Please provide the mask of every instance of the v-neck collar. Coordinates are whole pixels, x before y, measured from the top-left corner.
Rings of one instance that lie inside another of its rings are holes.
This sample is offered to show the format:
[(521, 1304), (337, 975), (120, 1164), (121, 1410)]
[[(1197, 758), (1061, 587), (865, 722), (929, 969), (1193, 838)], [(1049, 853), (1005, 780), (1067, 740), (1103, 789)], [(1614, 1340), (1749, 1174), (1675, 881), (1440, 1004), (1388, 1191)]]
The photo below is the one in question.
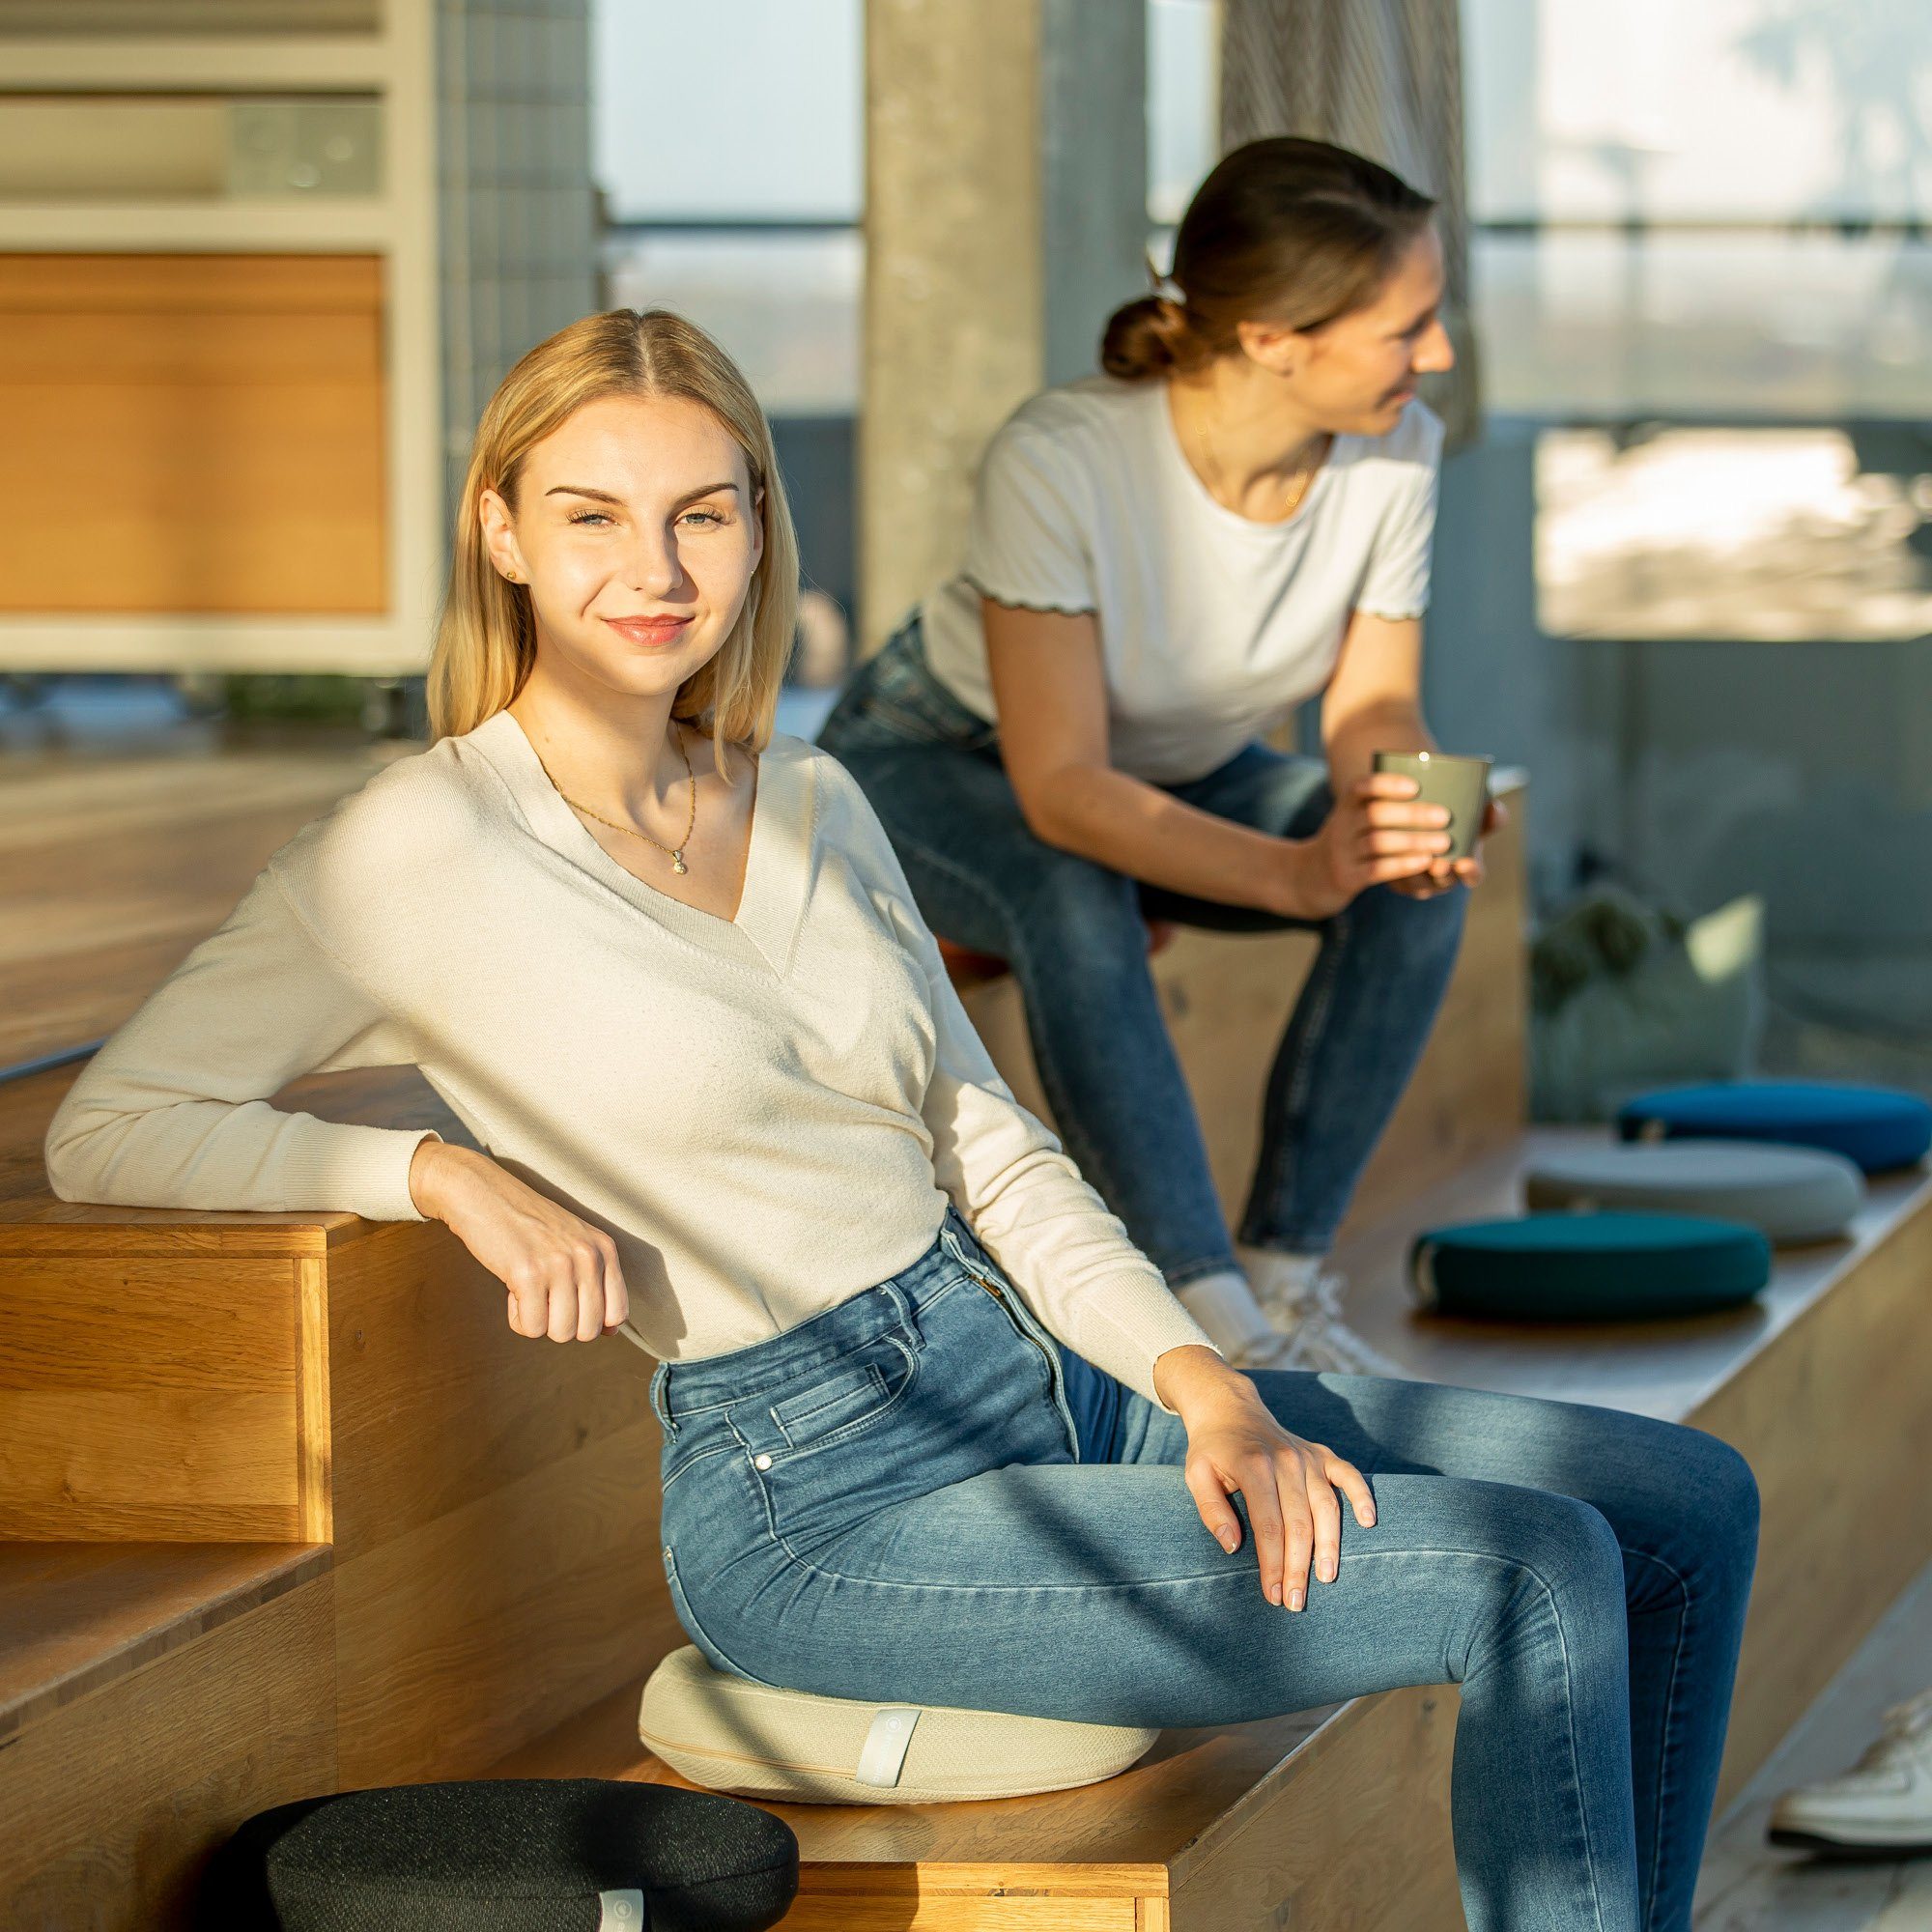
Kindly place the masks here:
[(503, 708), (465, 735), (504, 780), (535, 837), (670, 932), (745, 967), (786, 976), (809, 895), (815, 815), (815, 785), (811, 761), (792, 735), (776, 732), (760, 754), (743, 884), (736, 916), (728, 921), (650, 886), (609, 855), (555, 788), (517, 717)]

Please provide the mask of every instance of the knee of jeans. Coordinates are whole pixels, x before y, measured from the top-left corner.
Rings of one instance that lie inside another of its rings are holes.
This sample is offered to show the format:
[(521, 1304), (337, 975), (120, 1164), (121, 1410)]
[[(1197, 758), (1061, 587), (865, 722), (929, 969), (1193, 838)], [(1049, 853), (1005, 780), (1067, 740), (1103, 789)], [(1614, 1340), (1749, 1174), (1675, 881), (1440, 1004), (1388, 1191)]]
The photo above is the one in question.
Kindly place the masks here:
[(1723, 1439), (1687, 1424), (1677, 1427), (1668, 1477), (1688, 1519), (1705, 1523), (1749, 1558), (1754, 1557), (1760, 1520), (1760, 1493), (1755, 1474), (1746, 1457)]
[(1073, 953), (1094, 969), (1123, 958), (1138, 967), (1146, 952), (1146, 921), (1139, 906), (1137, 882), (1094, 861), (1047, 847), (1048, 856), (1033, 874), (1021, 912), (1024, 930), (1048, 944), (1058, 959)]
[(1615, 1530), (1605, 1516), (1591, 1502), (1556, 1492), (1524, 1488), (1514, 1510), (1515, 1531), (1504, 1552), (1516, 1570), (1509, 1588), (1512, 1601), (1528, 1594), (1548, 1594), (1560, 1614), (1569, 1606), (1614, 1602), (1621, 1618), (1625, 1590), (1623, 1550)]

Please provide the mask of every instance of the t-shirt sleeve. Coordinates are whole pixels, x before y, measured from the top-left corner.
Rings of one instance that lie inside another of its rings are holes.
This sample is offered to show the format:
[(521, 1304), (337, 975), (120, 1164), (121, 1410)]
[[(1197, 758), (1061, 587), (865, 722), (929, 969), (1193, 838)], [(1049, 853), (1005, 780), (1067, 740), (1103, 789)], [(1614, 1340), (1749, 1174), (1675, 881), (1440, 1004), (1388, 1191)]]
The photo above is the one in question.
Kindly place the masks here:
[(993, 439), (979, 469), (962, 574), (981, 594), (1000, 603), (1045, 611), (1083, 612), (1098, 609), (1092, 564), (1081, 510), (1085, 496), (1073, 458), (1065, 448), (1038, 429), (1009, 423)]
[(931, 1137), (935, 1178), (1049, 1333), (1170, 1413), (1152, 1384), (1152, 1365), (1169, 1348), (1214, 1345), (1077, 1168), (1050, 1128), (1012, 1095), (964, 1009), (930, 930), (920, 915), (891, 840), (857, 782), (849, 778), (856, 828), (865, 841), (867, 867), (893, 893), (904, 940), (918, 952), (927, 980), (936, 1039), (934, 1065), (919, 1110)]
[(1378, 530), (1354, 608), (1370, 614), (1396, 620), (1422, 616), (1429, 603), (1431, 555), (1438, 497), (1440, 439), (1439, 430), (1429, 439), (1424, 454), (1405, 466), (1401, 486), (1391, 492), (1391, 498)]
[(209, 1209), (345, 1210), (377, 1220), (422, 1220), (407, 1179), (415, 1148), (436, 1131), (332, 1122), (270, 1106), (268, 1096), (307, 1072), (405, 1062), (402, 1039), (386, 1014), (314, 938), (270, 866), (262, 871), (223, 924), (198, 945), (85, 1065), (49, 1123), (43, 1152), (52, 1189), (62, 1200)]

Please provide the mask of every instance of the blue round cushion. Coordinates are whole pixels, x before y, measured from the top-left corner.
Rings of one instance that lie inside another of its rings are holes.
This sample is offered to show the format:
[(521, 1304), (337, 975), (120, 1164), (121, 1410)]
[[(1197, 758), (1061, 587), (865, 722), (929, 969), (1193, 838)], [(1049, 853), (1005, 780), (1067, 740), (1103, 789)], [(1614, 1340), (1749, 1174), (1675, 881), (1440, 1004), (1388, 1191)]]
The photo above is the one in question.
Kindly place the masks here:
[(1616, 1128), (1624, 1141), (1716, 1137), (1776, 1142), (1817, 1148), (1846, 1156), (1868, 1173), (1915, 1164), (1932, 1148), (1932, 1104), (1903, 1091), (1840, 1082), (1750, 1080), (1660, 1090), (1634, 1097), (1619, 1110)]
[(1449, 1226), (1421, 1233), (1410, 1248), (1409, 1263), (1412, 1290), (1424, 1307), (1443, 1314), (1534, 1321), (1644, 1320), (1728, 1308), (1748, 1300), (1767, 1285), (1773, 1261), (1770, 1243), (1756, 1228), (1703, 1216), (1610, 1210), (1593, 1213), (1558, 1212)]

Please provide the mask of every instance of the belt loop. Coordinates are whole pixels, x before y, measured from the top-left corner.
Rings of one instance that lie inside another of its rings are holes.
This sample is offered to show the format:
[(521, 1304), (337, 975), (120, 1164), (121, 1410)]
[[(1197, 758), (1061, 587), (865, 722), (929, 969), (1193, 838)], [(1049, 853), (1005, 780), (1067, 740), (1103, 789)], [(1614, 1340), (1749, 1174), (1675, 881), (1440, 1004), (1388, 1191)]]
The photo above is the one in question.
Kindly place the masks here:
[(650, 1379), (649, 1390), (651, 1404), (659, 1421), (665, 1441), (675, 1441), (678, 1427), (669, 1412), (668, 1384), (671, 1364), (661, 1361)]
[(899, 1321), (910, 1339), (918, 1347), (923, 1347), (924, 1339), (911, 1297), (896, 1277), (883, 1284), (886, 1293), (898, 1311)]

